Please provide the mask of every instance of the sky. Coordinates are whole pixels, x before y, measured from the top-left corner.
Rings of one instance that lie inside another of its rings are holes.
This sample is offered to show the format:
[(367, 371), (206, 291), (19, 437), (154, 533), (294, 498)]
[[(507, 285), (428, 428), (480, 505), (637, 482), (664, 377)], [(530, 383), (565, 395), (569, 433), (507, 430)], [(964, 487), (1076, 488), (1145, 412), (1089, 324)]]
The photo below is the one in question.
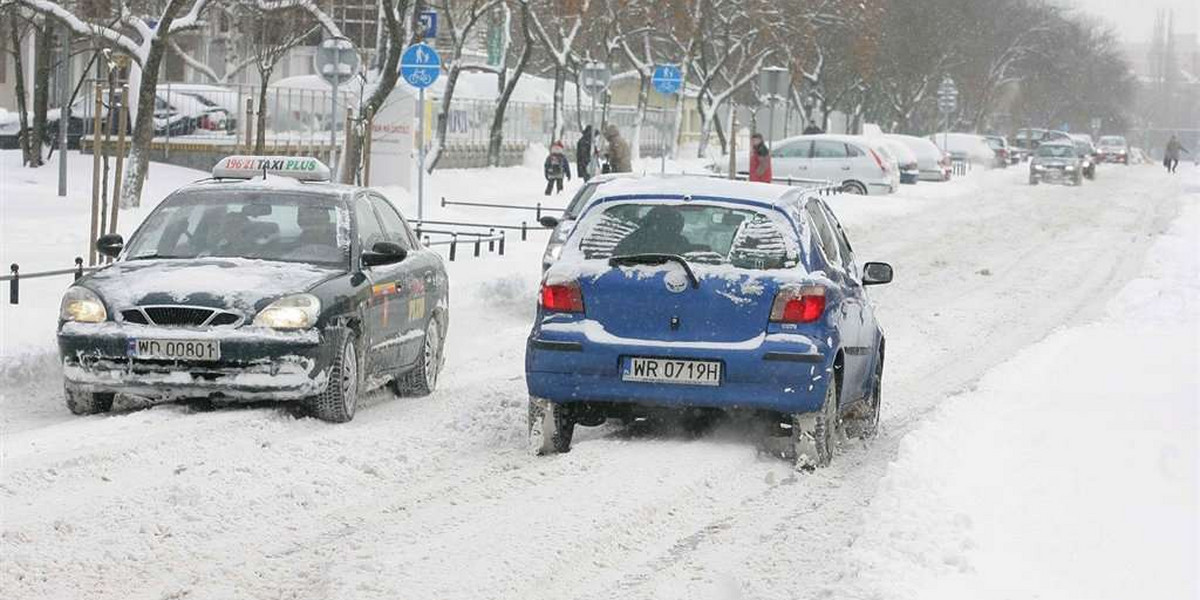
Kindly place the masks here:
[(1074, 4), (1082, 11), (1099, 17), (1110, 23), (1126, 42), (1139, 42), (1148, 41), (1152, 35), (1156, 12), (1158, 8), (1172, 9), (1175, 17), (1175, 33), (1195, 33), (1200, 30), (1200, 0), (1066, 0), (1063, 4)]

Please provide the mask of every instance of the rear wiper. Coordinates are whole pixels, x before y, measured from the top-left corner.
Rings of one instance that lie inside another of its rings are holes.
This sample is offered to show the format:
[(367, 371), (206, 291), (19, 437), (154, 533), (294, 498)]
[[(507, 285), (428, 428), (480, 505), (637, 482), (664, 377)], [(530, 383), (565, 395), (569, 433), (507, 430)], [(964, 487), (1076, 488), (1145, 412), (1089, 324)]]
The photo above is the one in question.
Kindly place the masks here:
[(173, 259), (184, 258), (186, 257), (168, 255), (158, 254), (147, 254), (130, 257), (125, 260), (133, 260), (156, 259)]
[(676, 262), (682, 266), (694, 290), (699, 288), (699, 281), (688, 262), (683, 256), (675, 254), (649, 253), (614, 256), (610, 258), (608, 262), (610, 266), (655, 265), (660, 265), (670, 262)]

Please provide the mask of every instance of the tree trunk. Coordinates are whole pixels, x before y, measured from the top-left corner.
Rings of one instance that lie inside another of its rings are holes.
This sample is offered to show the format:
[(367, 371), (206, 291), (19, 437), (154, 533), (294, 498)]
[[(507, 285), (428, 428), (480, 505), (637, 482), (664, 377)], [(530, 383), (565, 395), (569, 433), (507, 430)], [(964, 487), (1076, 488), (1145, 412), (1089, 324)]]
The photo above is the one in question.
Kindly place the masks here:
[[(404, 18), (410, 4), (409, 0), (404, 0), (395, 5), (395, 11), (383, 11), (384, 21), (388, 36), (386, 57), (373, 92), (362, 105), (358, 120), (365, 124), (369, 114), (377, 114), (394, 89), (399, 77), (399, 64), (400, 58), (407, 44), (406, 31), (397, 17)], [(342, 159), (343, 171), (348, 178), (352, 174), (356, 179), (363, 161), (362, 141), (365, 135), (372, 135), (372, 132), (364, 130), (364, 136), (355, 136), (356, 143), (348, 145)]]
[(434, 147), (431, 159), (426, 167), (428, 173), (432, 173), (439, 162), (445, 145), (450, 117), (450, 113), (453, 96), (457, 81), (461, 73), (461, 69), (456, 60), (455, 64), (449, 70), (441, 101), (441, 118), (437, 123), (437, 129), (434, 141)]
[(525, 44), (517, 63), (512, 73), (508, 76), (497, 104), (489, 134), (488, 165), (495, 167), (500, 166), (501, 151), (503, 139), (503, 127), (507, 105), (532, 55), (535, 44), (528, 28), (528, 9), (527, 5), (523, 5), (523, 24)]
[(137, 105), (129, 158), (129, 165), (122, 188), (122, 196), (119, 200), (122, 207), (140, 206), (141, 193), (149, 161), (149, 149), (154, 135), (154, 122), (153, 118), (157, 83), (161, 64), (167, 44), (171, 25), (184, 3), (171, 0), (163, 12), (150, 43), (145, 63), (142, 65), (137, 97)]
[(11, 42), (13, 48), (15, 87), (19, 125), (19, 136), (22, 152), (22, 165), (34, 167), (38, 166), (32, 156), (34, 146), (30, 129), (28, 123), (28, 112), (26, 102), (26, 90), (24, 82), (24, 68), (21, 49), (21, 35), (15, 17), (11, 22), (9, 30)]
[(254, 153), (261, 156), (265, 151), (265, 146), (267, 114), (266, 108), (267, 104), (268, 88), (269, 81), (273, 71), (273, 64), (271, 68), (259, 68), (260, 82), (258, 98), (258, 111), (256, 117), (256, 137)]
[(48, 21), (44, 20), (41, 26), (34, 25), (35, 42), (36, 46), (33, 109), (33, 130), (31, 149), (31, 158), (35, 161), (29, 165), (34, 168), (43, 165), (43, 152), (44, 144), (48, 137), (47, 132), (47, 114), (50, 91), (50, 77), (52, 58), (52, 46), (53, 38)]
[(548, 140), (547, 145), (551, 144), (555, 141), (560, 140), (563, 134), (564, 124), (564, 117), (563, 113), (564, 107), (565, 69), (562, 65), (555, 67), (555, 75), (553, 97), (553, 115), (551, 140)]
[(634, 126), (630, 143), (631, 149), (630, 159), (632, 163), (640, 160), (641, 135), (647, 108), (650, 84), (650, 76), (644, 72), (639, 70), (639, 89), (637, 101)]

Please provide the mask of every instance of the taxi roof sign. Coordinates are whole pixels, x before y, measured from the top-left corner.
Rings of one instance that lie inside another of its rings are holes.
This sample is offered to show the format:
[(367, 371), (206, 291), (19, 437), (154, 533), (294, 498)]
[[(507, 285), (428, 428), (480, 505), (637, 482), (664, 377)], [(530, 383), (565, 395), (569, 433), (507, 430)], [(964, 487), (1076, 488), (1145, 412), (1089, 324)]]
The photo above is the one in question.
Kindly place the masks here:
[(296, 179), (302, 181), (330, 181), (331, 177), (330, 169), (318, 159), (309, 157), (263, 156), (228, 156), (217, 163), (212, 170), (212, 177), (224, 179), (250, 179), (267, 173)]

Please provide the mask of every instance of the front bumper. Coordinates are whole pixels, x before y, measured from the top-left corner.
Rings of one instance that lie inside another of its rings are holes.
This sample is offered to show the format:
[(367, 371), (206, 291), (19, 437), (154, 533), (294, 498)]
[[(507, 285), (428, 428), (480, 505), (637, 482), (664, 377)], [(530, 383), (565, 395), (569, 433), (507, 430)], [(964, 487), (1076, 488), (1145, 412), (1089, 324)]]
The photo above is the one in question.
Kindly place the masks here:
[[(526, 380), (530, 395), (561, 403), (611, 403), (666, 407), (692, 407), (730, 409), (749, 408), (788, 412), (810, 412), (820, 408), (832, 370), (832, 352), (824, 341), (796, 333), (766, 333), (750, 340), (727, 343), (662, 343), (616, 337), (589, 328), (565, 324), (561, 326), (543, 326), (529, 337), (526, 356)], [(722, 365), (722, 382), (717, 386), (633, 382), (621, 380), (623, 359), (634, 356), (719, 361)]]
[[(324, 343), (324, 335), (314, 330), (293, 333), (245, 328), (229, 330), (193, 330), (112, 323), (92, 325), (67, 323), (59, 331), (58, 340), (65, 381), (71, 387), (92, 392), (114, 392), (165, 400), (205, 397), (250, 401), (261, 400), (293, 400), (316, 394), (324, 389), (334, 350)], [(220, 341), (221, 359), (214, 361), (142, 359), (127, 356), (130, 339), (157, 338)]]

